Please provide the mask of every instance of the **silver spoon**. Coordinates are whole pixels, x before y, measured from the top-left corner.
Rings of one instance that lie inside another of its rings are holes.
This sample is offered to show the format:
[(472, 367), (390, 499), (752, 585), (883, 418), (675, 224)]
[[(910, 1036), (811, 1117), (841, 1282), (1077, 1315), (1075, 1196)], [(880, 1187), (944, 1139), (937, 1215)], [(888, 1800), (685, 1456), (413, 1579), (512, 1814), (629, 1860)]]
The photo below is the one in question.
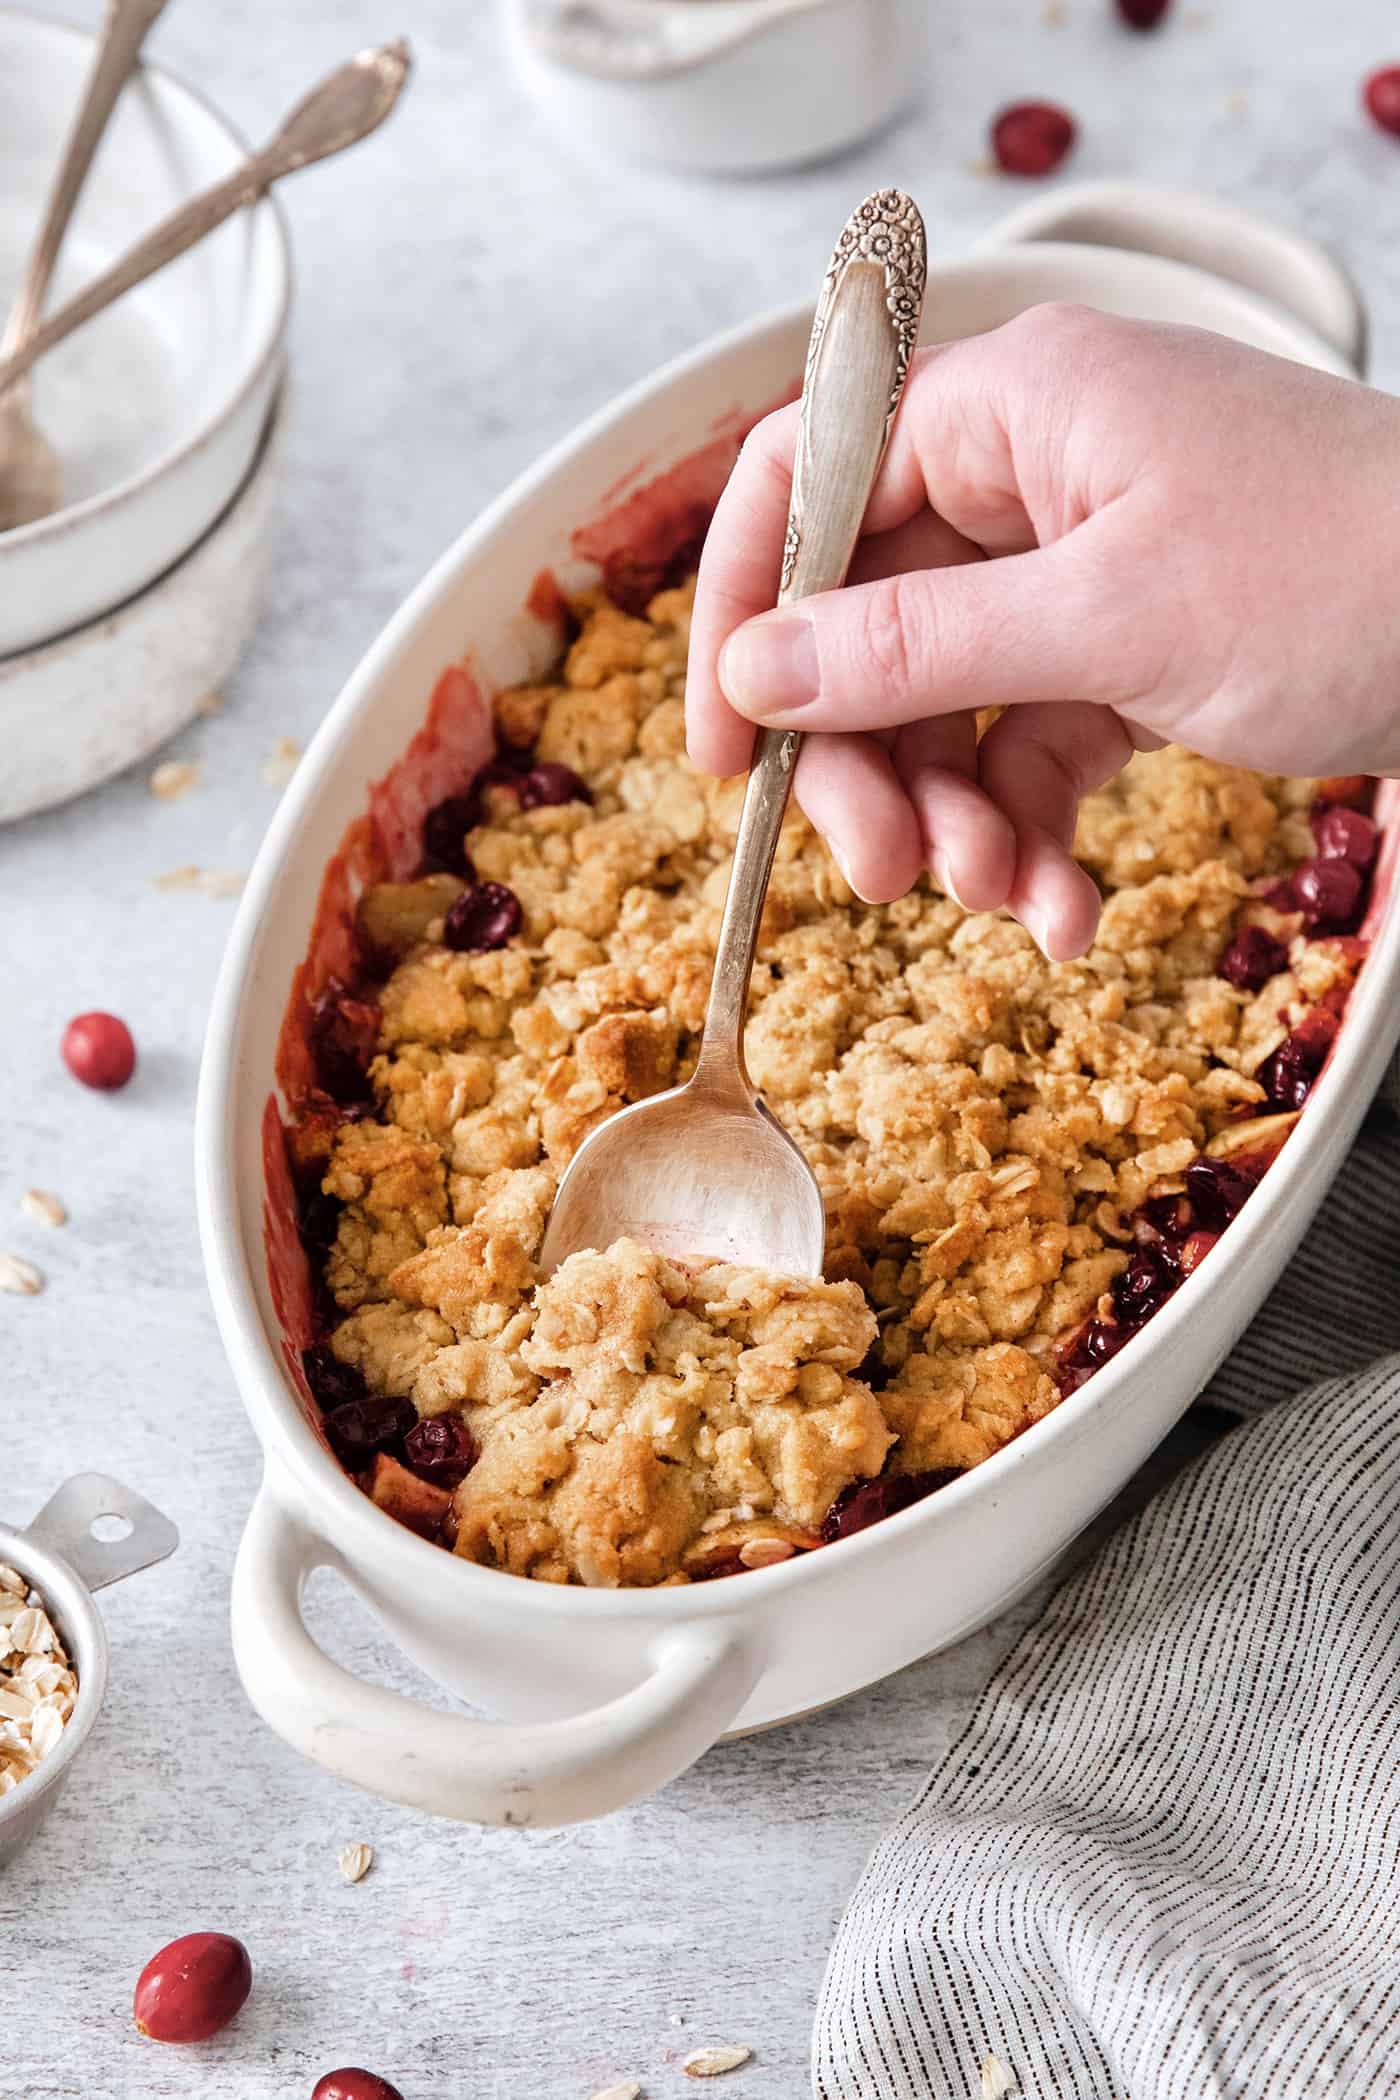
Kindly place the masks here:
[(383, 47), (362, 51), (323, 80), (294, 109), (271, 140), (221, 180), (172, 213), (115, 264), (38, 327), (18, 350), (0, 363), (0, 395), (9, 389), (42, 355), (129, 290), (177, 258), (240, 209), (253, 204), (281, 177), (345, 149), (373, 131), (391, 113), (412, 64), (407, 44), (400, 40)]
[[(796, 731), (763, 731), (757, 738), (740, 821), (697, 1066), (686, 1084), (620, 1111), (587, 1137), (559, 1184), (540, 1259), (547, 1275), (572, 1252), (632, 1236), (675, 1258), (711, 1257), (802, 1277), (821, 1275), (825, 1237), (824, 1200), (805, 1156), (756, 1093), (744, 1064), (743, 1029), (760, 918), (802, 737)], [(846, 224), (825, 277), (808, 353), (778, 605), (842, 585), (900, 399), (918, 330), (926, 267), (923, 223), (915, 205), (899, 191), (886, 190), (867, 200)]]
[[(168, 0), (109, 0), (96, 54), (83, 99), (58, 168), (45, 213), (0, 342), (0, 359), (7, 358), (27, 342), (38, 322), (68, 225), (109, 117), (137, 61), (145, 37)], [(22, 382), (0, 394), (0, 532), (38, 520), (58, 508), (63, 493), (60, 457), (32, 419), (29, 384)]]

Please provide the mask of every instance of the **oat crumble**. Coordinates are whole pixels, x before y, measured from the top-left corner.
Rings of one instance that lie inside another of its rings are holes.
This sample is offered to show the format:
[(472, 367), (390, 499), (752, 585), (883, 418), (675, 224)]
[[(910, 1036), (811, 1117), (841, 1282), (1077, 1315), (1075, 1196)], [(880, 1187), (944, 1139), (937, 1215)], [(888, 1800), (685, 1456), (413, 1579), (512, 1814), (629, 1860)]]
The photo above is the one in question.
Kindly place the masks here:
[(333, 1222), (316, 1251), (333, 1311), (306, 1368), (334, 1444), (381, 1507), (482, 1564), (553, 1582), (652, 1585), (770, 1565), (914, 1498), (986, 1458), (1047, 1413), (1204, 1253), (1285, 1135), (1330, 1041), (1362, 944), (1299, 906), (1287, 879), (1315, 850), (1310, 820), (1322, 805), (1356, 829), (1365, 784), (1288, 781), (1213, 764), (1175, 748), (1141, 756), (1083, 808), (1076, 851), (1106, 894), (1101, 926), (1086, 957), (1054, 965), (1004, 913), (967, 914), (928, 879), (887, 907), (861, 903), (799, 811), (786, 819), (765, 914), (746, 1040), (750, 1073), (811, 1160), (828, 1204), (826, 1275), (817, 1284), (709, 1262), (682, 1267), (633, 1242), (575, 1255), (542, 1285), (534, 1263), (559, 1174), (588, 1132), (619, 1107), (685, 1078), (695, 1055), (744, 781), (701, 778), (684, 757), (683, 685), (692, 586), (661, 591), (638, 618), (594, 592), (575, 607), (579, 629), (555, 678), (497, 696), (498, 760), (427, 820), (424, 873), (367, 889), (357, 911), (364, 981), (326, 993), (316, 1023), (326, 1090), (305, 1104), (289, 1145), (302, 1188)]
[(0, 1563), (0, 1799), (30, 1775), (55, 1748), (75, 1707), (78, 1680), (42, 1600), (14, 1568)]

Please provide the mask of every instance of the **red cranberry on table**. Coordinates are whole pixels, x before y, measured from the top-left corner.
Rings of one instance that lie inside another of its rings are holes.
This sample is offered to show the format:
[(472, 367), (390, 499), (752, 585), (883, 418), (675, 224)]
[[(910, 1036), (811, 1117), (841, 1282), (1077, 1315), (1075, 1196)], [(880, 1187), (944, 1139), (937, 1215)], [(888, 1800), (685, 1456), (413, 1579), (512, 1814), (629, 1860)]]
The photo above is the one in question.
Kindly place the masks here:
[(136, 1046), (127, 1025), (114, 1015), (99, 1011), (80, 1014), (68, 1024), (61, 1041), (61, 1055), (70, 1072), (83, 1084), (96, 1090), (117, 1090), (129, 1081), (136, 1066)]
[(1373, 119), (1379, 127), (1396, 136), (1400, 136), (1400, 65), (1390, 65), (1375, 70), (1365, 81), (1363, 91), (1364, 104)]
[(1157, 26), (1167, 13), (1171, 0), (1116, 0), (1117, 12), (1127, 25), (1138, 30), (1148, 30)]
[(325, 2074), (313, 2088), (311, 2100), (404, 2100), (399, 2090), (377, 2074), (358, 2068), (345, 2068)]
[(1046, 176), (1062, 163), (1075, 141), (1076, 127), (1073, 118), (1061, 108), (1047, 103), (1025, 102), (1005, 107), (994, 120), (991, 131), (992, 150), (999, 165), (1008, 173), (1034, 177)]
[(167, 2043), (194, 2043), (208, 2038), (228, 2024), (244, 2004), (251, 1990), (252, 1972), (248, 1951), (237, 1939), (221, 1933), (201, 1932), (179, 1937), (154, 1955), (140, 1974), (134, 1994), (134, 2017), (138, 2031), (148, 2038)]

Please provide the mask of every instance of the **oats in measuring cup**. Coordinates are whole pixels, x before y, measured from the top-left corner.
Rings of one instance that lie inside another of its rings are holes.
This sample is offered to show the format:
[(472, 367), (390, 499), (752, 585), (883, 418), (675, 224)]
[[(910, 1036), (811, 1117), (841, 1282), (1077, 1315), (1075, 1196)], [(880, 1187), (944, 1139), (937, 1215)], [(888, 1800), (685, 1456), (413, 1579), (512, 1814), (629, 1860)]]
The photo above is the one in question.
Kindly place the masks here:
[(29, 1776), (56, 1747), (76, 1702), (77, 1680), (57, 1632), (39, 1596), (13, 1567), (0, 1563), (0, 1798)]

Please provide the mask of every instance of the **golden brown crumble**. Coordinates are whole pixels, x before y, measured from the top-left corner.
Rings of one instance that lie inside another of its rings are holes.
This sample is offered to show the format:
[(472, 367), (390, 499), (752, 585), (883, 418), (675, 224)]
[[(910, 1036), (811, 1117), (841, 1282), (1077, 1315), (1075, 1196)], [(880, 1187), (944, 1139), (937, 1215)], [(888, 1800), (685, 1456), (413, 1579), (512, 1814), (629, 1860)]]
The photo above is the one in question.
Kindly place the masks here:
[[(1266, 1098), (1253, 1073), (1302, 1013), (1355, 968), (1345, 943), (1302, 939), (1301, 920), (1262, 901), (1268, 882), (1308, 856), (1311, 784), (1255, 776), (1170, 749), (1142, 757), (1084, 808), (1077, 850), (1106, 892), (1101, 928), (1087, 957), (1052, 965), (1008, 916), (966, 913), (927, 879), (895, 905), (862, 904), (799, 812), (786, 821), (765, 915), (747, 1037), (750, 1071), (811, 1159), (828, 1203), (827, 1279), (815, 1285), (713, 1263), (684, 1269), (633, 1243), (575, 1256), (542, 1286), (534, 1264), (559, 1171), (604, 1116), (687, 1075), (695, 1052), (744, 782), (701, 779), (683, 756), (683, 684), (691, 589), (661, 591), (641, 620), (592, 595), (556, 681), (503, 693), (495, 704), (502, 743), (581, 774), (592, 798), (526, 809), (510, 785), (489, 786), (465, 846), (478, 881), (507, 885), (524, 913), (517, 938), (485, 954), (443, 945), (443, 916), (465, 885), (442, 872), (366, 892), (360, 928), (382, 971), (374, 1117), (336, 1130), (322, 1187), (343, 1205), (325, 1275), (340, 1315), (330, 1347), (376, 1394), (410, 1401), (420, 1418), (459, 1414), (478, 1454), (445, 1519), (460, 1554), (552, 1582), (651, 1585), (757, 1564), (812, 1546), (837, 1496), (883, 1469), (912, 1474), (974, 1466), (1055, 1406), (1054, 1344), (1097, 1312), (1127, 1259), (1130, 1211), (1175, 1188), (1196, 1152)], [(1241, 913), (1287, 945), (1289, 965), (1252, 993), (1215, 973)], [(373, 1492), (391, 1508), (402, 1469), (381, 1459)]]

